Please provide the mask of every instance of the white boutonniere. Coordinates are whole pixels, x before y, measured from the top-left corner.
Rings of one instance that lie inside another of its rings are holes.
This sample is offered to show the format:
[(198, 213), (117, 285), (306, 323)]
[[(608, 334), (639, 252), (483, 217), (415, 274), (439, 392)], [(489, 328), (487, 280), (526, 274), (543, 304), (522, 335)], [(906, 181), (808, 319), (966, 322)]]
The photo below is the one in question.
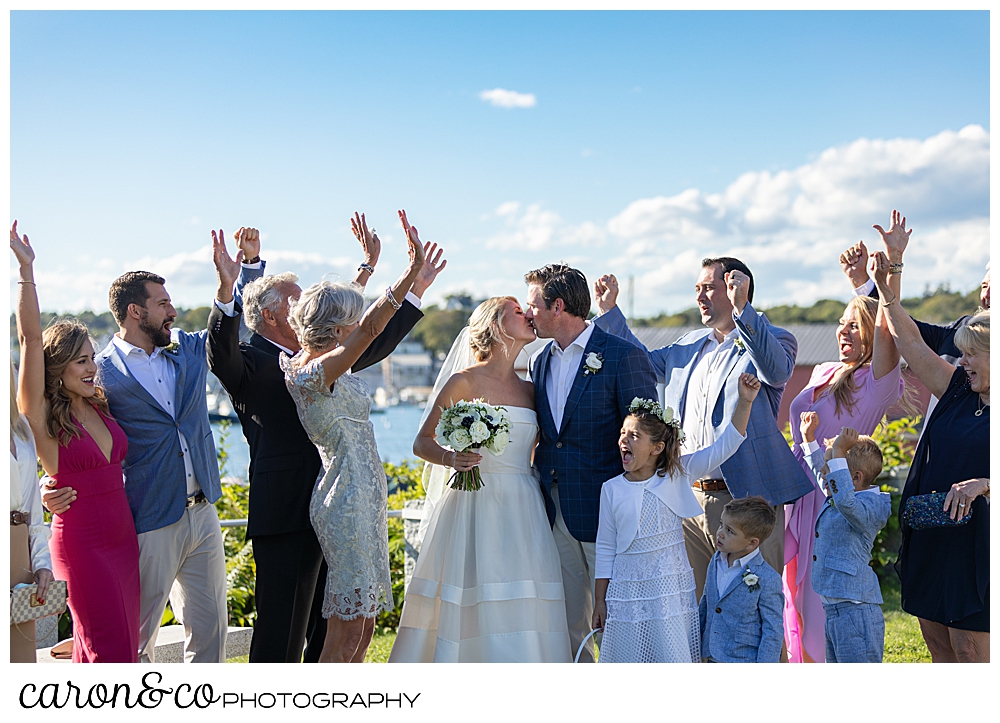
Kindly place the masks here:
[(746, 352), (746, 347), (745, 343), (741, 337), (737, 336), (734, 340), (734, 345), (737, 349), (739, 354)]
[(180, 347), (180, 345), (178, 341), (175, 340), (163, 348), (164, 352), (176, 355)]
[(603, 368), (603, 354), (592, 352), (587, 355), (583, 365), (583, 374), (585, 375), (598, 373)]
[(753, 592), (760, 588), (759, 580), (759, 576), (746, 567), (742, 575), (742, 580), (745, 585), (747, 585), (749, 591)]

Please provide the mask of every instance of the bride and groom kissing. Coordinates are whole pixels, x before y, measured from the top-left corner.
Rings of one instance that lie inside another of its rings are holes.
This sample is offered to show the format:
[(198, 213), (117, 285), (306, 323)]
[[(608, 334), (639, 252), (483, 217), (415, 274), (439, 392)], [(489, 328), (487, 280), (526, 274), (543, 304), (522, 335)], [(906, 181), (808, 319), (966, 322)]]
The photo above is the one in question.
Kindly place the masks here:
[[(526, 273), (527, 297), (523, 308), (514, 297), (492, 297), (476, 309), (445, 362), (414, 445), (414, 452), (429, 463), (428, 504), (432, 511), (424, 542), (407, 593), (390, 662), (569, 662), (591, 630), (600, 496), (603, 483), (623, 472), (617, 439), (633, 398), (657, 400), (655, 372), (646, 351), (587, 322), (592, 299), (583, 273), (560, 263)], [(473, 451), (457, 452), (438, 445), (434, 433), (443, 408), (457, 401), (479, 399), (507, 409), (511, 424), (510, 441), (503, 455), (483, 457)], [(472, 493), (444, 487), (445, 469), (466, 470), (478, 465), (486, 485)], [(552, 340), (530, 359), (530, 381), (521, 380), (514, 370), (517, 355), (537, 337)], [(594, 661), (593, 645), (589, 640), (580, 659)]]

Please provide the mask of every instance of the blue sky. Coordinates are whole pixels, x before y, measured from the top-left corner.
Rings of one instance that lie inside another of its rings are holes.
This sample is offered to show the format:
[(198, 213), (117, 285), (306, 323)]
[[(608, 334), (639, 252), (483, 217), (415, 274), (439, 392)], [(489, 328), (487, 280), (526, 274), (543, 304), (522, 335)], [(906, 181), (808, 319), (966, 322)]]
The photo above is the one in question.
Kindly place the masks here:
[[(637, 314), (690, 307), (699, 258), (710, 253), (740, 254), (758, 275), (758, 305), (849, 295), (835, 257), (850, 242), (876, 240), (871, 223), (887, 224), (892, 206), (902, 209), (915, 229), (904, 292), (944, 281), (966, 291), (980, 281), (989, 252), (989, 18), (987, 12), (512, 12), (12, 12), (11, 17), (11, 211), (38, 249), (39, 294), (44, 309), (103, 309), (110, 280), (132, 267), (164, 273), (175, 301), (186, 306), (206, 304), (214, 290), (208, 229), (253, 225), (262, 229), (271, 270), (296, 270), (307, 284), (330, 272), (349, 275), (360, 258), (346, 220), (355, 209), (365, 211), (387, 243), (372, 290), (389, 283), (404, 265), (395, 209), (405, 207), (424, 238), (445, 244), (450, 265), (428, 297), (460, 290), (523, 295), (522, 272), (549, 261), (569, 260), (591, 276), (607, 271), (636, 276)], [(498, 88), (535, 97), (530, 107), (497, 108), (479, 95)]]

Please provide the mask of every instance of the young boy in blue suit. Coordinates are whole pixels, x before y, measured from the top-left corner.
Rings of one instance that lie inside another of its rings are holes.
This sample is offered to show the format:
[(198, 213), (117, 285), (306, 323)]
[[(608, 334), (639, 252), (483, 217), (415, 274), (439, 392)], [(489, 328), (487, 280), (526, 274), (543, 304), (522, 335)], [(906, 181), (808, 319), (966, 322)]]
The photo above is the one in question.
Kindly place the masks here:
[(821, 597), (826, 617), (826, 663), (883, 662), (885, 622), (881, 607), (883, 601), (877, 576), (870, 564), (873, 542), (891, 514), (891, 497), (872, 485), (882, 470), (883, 458), (877, 444), (869, 436), (859, 436), (856, 430), (845, 427), (827, 450), (820, 463), (818, 445), (807, 432), (815, 431), (814, 420), (804, 416), (801, 428), (803, 432), (803, 450), (818, 480), (825, 476), (828, 498), (817, 519), (811, 582), (814, 590)]
[(763, 558), (759, 549), (761, 542), (769, 537), (776, 523), (774, 508), (761, 496), (751, 496), (730, 500), (723, 509), (720, 526), (716, 534), (716, 549), (707, 570), (704, 591), (699, 607), (701, 630), (701, 656), (708, 662), (779, 662), (783, 637), (783, 614), (784, 600), (781, 577)]

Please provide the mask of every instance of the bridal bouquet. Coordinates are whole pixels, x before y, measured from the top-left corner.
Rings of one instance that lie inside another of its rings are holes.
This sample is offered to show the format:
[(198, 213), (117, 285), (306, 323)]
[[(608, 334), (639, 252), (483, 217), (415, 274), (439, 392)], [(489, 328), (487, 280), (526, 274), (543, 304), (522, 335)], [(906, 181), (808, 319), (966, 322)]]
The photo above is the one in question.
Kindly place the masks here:
[[(475, 448), (484, 448), (495, 456), (501, 455), (508, 445), (510, 432), (510, 421), (507, 409), (489, 405), (482, 399), (470, 401), (459, 401), (443, 411), (435, 432), (438, 443), (457, 452), (463, 452)], [(478, 466), (466, 471), (456, 471), (449, 481), (452, 488), (465, 491), (477, 491), (484, 485)]]

